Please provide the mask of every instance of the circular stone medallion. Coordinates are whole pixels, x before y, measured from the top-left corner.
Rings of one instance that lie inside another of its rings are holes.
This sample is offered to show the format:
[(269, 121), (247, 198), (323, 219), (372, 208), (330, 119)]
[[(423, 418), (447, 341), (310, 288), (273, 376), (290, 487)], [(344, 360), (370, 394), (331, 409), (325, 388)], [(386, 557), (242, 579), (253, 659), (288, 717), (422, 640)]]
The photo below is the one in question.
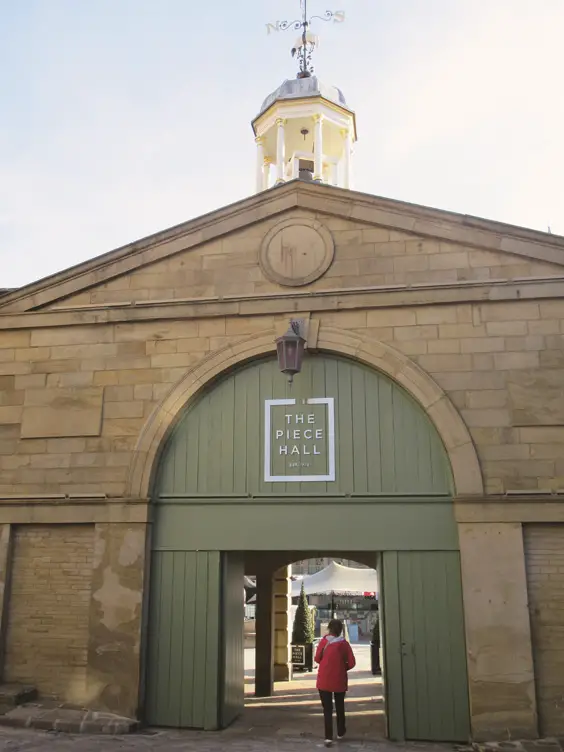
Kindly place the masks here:
[(273, 227), (263, 239), (260, 252), (260, 263), (266, 277), (282, 285), (291, 286), (299, 286), (309, 284), (323, 275), (332, 263), (334, 252), (334, 244), (331, 234), (320, 222), (303, 218), (284, 220)]

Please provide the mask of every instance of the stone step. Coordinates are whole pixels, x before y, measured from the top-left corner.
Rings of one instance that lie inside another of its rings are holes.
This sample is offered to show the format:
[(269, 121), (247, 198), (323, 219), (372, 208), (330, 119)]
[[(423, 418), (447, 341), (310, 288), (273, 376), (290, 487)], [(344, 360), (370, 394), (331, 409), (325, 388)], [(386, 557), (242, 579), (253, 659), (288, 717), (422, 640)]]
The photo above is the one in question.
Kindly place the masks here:
[(0, 718), (0, 725), (48, 731), (66, 732), (73, 734), (94, 734), (123, 735), (133, 733), (139, 730), (140, 725), (137, 720), (123, 717), (108, 713), (55, 705), (51, 702), (24, 704), (16, 708), (12, 708)]
[(82, 707), (60, 702), (52, 698), (38, 698), (36, 687), (14, 684), (0, 684), (0, 725), (50, 731), (61, 731), (73, 733), (122, 735), (138, 731), (140, 725), (137, 720), (123, 717), (110, 713), (95, 711)]
[[(22, 685), (13, 683), (0, 684), (0, 708), (5, 708), (12, 709), (20, 705), (36, 700), (38, 693), (35, 687), (28, 685)], [(6, 713), (6, 710), (1, 711)]]

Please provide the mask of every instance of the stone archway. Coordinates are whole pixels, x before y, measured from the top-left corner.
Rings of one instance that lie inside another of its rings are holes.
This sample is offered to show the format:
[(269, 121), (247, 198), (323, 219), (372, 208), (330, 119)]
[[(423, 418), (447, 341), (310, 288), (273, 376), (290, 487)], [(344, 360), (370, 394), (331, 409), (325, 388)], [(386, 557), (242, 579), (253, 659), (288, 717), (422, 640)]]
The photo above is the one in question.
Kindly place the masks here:
[[(450, 406), (443, 393), (403, 356), (388, 348), (326, 328), (291, 390), (274, 357), (271, 334), (241, 344), (236, 357), (232, 348), (215, 355), (173, 390), (159, 412), (148, 445), (157, 466), (153, 482), (147, 462), (146, 489), (153, 501), (148, 637), (146, 653), (146, 716), (148, 723), (209, 729), (225, 727), (242, 709), (240, 593), (247, 551), (267, 552), (347, 549), (381, 555), (388, 612), (397, 623), (387, 641), (389, 655), (404, 655), (393, 673), (398, 685), (406, 688), (391, 702), (390, 736), (400, 739), (409, 721), (409, 738), (464, 739), (468, 724), (467, 685), (457, 529), (452, 508), (453, 473), (446, 447), (431, 415)], [(262, 623), (257, 629), (257, 695), (271, 695), (273, 672), (272, 609), (275, 584), (270, 577), (257, 587), (264, 605)], [(456, 698), (446, 726), (437, 712), (420, 707), (424, 697), (412, 682), (413, 662), (440, 699), (435, 708)], [(401, 654), (400, 635), (412, 634), (422, 617), (429, 626), (416, 652)], [(451, 419), (446, 441), (454, 448), (467, 446)], [(286, 445), (287, 439), (299, 443), (319, 438), (322, 444)], [(307, 421), (318, 428), (295, 428)], [(442, 654), (440, 665), (428, 656)], [(205, 698), (195, 688), (207, 686)], [(301, 407), (311, 405), (311, 415)], [(288, 470), (311, 468), (303, 473)]]
[[(437, 430), (445, 447), (452, 469), (456, 496), (481, 496), (485, 492), (478, 455), (466, 425), (448, 397), (437, 383), (421, 368), (404, 354), (388, 345), (365, 336), (321, 324), (316, 350), (347, 356), (374, 368), (387, 375), (403, 387), (422, 407)], [(274, 352), (275, 330), (266, 330), (261, 333), (227, 346), (210, 355), (189, 371), (154, 410), (139, 437), (128, 477), (126, 495), (132, 498), (149, 499), (152, 478), (162, 444), (169, 430), (185, 406), (208, 382), (237, 365)]]

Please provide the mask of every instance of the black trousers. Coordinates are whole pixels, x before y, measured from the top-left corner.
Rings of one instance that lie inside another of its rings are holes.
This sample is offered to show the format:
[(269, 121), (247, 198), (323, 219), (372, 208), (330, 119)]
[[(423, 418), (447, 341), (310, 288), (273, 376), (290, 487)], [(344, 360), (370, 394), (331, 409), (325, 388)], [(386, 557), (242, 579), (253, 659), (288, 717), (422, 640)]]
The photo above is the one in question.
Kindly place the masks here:
[(333, 696), (334, 698), (337, 720), (337, 732), (338, 736), (344, 736), (346, 731), (345, 710), (345, 692), (334, 692), (319, 690), (320, 699), (323, 707), (325, 731), (325, 739), (333, 740)]

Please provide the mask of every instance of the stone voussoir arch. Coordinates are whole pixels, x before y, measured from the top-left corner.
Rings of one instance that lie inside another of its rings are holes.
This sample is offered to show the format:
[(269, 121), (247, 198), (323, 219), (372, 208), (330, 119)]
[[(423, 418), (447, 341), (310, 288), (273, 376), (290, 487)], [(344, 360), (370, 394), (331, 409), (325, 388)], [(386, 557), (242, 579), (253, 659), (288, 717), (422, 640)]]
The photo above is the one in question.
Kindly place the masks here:
[[(427, 372), (401, 352), (390, 346), (361, 334), (321, 324), (315, 350), (349, 357), (383, 373), (398, 383), (420, 404), (439, 433), (450, 461), (456, 496), (484, 496), (484, 486), (478, 455), (467, 426), (446, 394)], [(129, 498), (148, 499), (153, 475), (164, 440), (183, 409), (196, 394), (214, 378), (243, 363), (275, 352), (275, 330), (268, 329), (217, 350), (188, 371), (155, 408), (142, 430), (137, 443), (128, 476), (126, 494)]]

